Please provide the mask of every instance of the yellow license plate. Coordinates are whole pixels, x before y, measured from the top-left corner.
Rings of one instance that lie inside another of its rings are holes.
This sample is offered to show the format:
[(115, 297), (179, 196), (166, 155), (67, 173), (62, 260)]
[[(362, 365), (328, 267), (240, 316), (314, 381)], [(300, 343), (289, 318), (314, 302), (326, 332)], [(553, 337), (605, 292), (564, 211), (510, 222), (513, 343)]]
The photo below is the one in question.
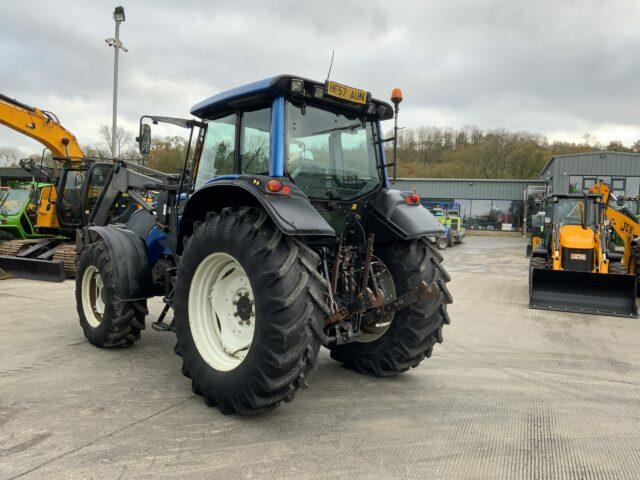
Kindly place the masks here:
[(326, 81), (325, 86), (325, 90), (327, 95), (355, 103), (362, 104), (367, 104), (371, 95), (366, 91), (343, 85), (332, 81)]

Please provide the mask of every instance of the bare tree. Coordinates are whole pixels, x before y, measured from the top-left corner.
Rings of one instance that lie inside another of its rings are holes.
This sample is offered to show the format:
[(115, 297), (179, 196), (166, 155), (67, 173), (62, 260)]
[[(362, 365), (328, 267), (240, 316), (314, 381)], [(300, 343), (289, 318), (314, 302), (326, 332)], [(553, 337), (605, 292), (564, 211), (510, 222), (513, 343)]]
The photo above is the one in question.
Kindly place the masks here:
[(0, 149), (0, 167), (9, 167), (18, 166), (18, 162), (21, 157), (21, 153), (17, 148), (13, 147), (2, 146)]
[[(132, 141), (132, 136), (130, 132), (125, 131), (122, 127), (118, 127), (116, 135), (116, 157), (120, 158), (123, 152), (126, 148)], [(103, 125), (99, 128), (98, 133), (102, 141), (106, 145), (109, 152), (111, 151), (111, 143), (112, 137), (111, 128), (107, 125)]]

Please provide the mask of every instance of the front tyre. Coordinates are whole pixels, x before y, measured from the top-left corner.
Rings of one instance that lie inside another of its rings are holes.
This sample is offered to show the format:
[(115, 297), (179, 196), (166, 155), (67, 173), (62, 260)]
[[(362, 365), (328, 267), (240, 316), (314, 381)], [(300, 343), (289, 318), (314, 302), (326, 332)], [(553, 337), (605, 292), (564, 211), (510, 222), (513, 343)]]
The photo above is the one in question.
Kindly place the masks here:
[(264, 411), (292, 398), (299, 387), (306, 385), (306, 378), (315, 364), (320, 344), (312, 331), (321, 331), (323, 319), (327, 317), (324, 280), (317, 272), (318, 256), (303, 244), (283, 234), (263, 210), (251, 208), (235, 209), (228, 208), (219, 213), (210, 213), (204, 223), (195, 226), (193, 234), (186, 244), (177, 274), (175, 300), (176, 353), (183, 358), (182, 373), (192, 380), (192, 391), (202, 395), (208, 406), (216, 406), (224, 413), (249, 414)]
[(100, 347), (128, 347), (140, 339), (140, 333), (145, 327), (145, 317), (147, 313), (146, 300), (132, 301), (122, 301), (116, 297), (117, 280), (114, 268), (114, 263), (103, 240), (87, 246), (78, 257), (78, 269), (76, 279), (76, 302), (81, 326), (85, 336), (91, 344)]
[(429, 244), (425, 238), (407, 241), (401, 240), (378, 246), (375, 252), (390, 273), (394, 285), (392, 290), (396, 296), (400, 296), (417, 287), (423, 280), (428, 284), (435, 281), (441, 291), (435, 301), (422, 300), (395, 312), (389, 325), (381, 336), (373, 341), (363, 336), (360, 341), (347, 344), (329, 346), (332, 358), (359, 372), (379, 376), (390, 376), (406, 371), (416, 366), (425, 358), (430, 358), (434, 344), (442, 342), (442, 330), (444, 325), (449, 323), (446, 306), (453, 301), (445, 283), (451, 279), (440, 264), (442, 257)]

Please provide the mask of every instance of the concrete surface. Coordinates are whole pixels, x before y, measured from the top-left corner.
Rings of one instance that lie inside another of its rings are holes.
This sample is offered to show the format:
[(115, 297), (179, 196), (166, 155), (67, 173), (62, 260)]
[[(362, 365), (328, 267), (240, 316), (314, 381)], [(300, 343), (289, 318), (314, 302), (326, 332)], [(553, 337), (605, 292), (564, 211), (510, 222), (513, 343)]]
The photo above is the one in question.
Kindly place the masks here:
[[(292, 402), (267, 415), (251, 418), (224, 416), (191, 393), (189, 381), (181, 375), (172, 335), (146, 330), (140, 343), (128, 350), (99, 350), (86, 343), (78, 324), (71, 282), (54, 285), (12, 279), (0, 282), (0, 479), (185, 478), (386, 478), (457, 479), (640, 478), (640, 326), (636, 320), (528, 310), (525, 242), (511, 238), (474, 237), (445, 252), (455, 303), (449, 308), (452, 321), (433, 357), (409, 373), (390, 379), (373, 379), (344, 369), (323, 353), (311, 385)], [(158, 314), (161, 305), (154, 302), (151, 313)]]

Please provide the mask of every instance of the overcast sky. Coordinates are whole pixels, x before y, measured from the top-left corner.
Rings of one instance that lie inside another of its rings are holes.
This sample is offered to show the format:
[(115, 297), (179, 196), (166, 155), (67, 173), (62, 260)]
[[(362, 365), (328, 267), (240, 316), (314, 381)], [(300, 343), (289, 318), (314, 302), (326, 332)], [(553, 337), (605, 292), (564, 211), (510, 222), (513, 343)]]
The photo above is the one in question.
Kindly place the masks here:
[[(120, 35), (129, 52), (121, 55), (119, 124), (134, 132), (140, 114), (186, 116), (194, 103), (223, 90), (279, 73), (293, 73), (321, 80), (326, 76), (332, 49), (336, 49), (332, 79), (372, 91), (375, 97), (386, 99), (394, 86), (402, 87), (405, 97), (401, 111), (401, 125), (459, 127), (473, 124), (485, 129), (503, 128), (541, 133), (553, 139), (580, 141), (587, 130), (604, 143), (617, 139), (629, 144), (640, 137), (640, 1), (482, 1), (369, 0), (361, 3), (349, 1), (242, 1), (130, 0), (123, 3), (127, 16)], [(82, 143), (98, 143), (97, 129), (111, 120), (113, 50), (103, 40), (113, 35), (113, 1), (0, 1), (0, 92), (25, 102), (54, 112)], [(18, 146), (28, 153), (41, 151), (40, 145), (5, 128), (0, 128), (0, 145)]]

